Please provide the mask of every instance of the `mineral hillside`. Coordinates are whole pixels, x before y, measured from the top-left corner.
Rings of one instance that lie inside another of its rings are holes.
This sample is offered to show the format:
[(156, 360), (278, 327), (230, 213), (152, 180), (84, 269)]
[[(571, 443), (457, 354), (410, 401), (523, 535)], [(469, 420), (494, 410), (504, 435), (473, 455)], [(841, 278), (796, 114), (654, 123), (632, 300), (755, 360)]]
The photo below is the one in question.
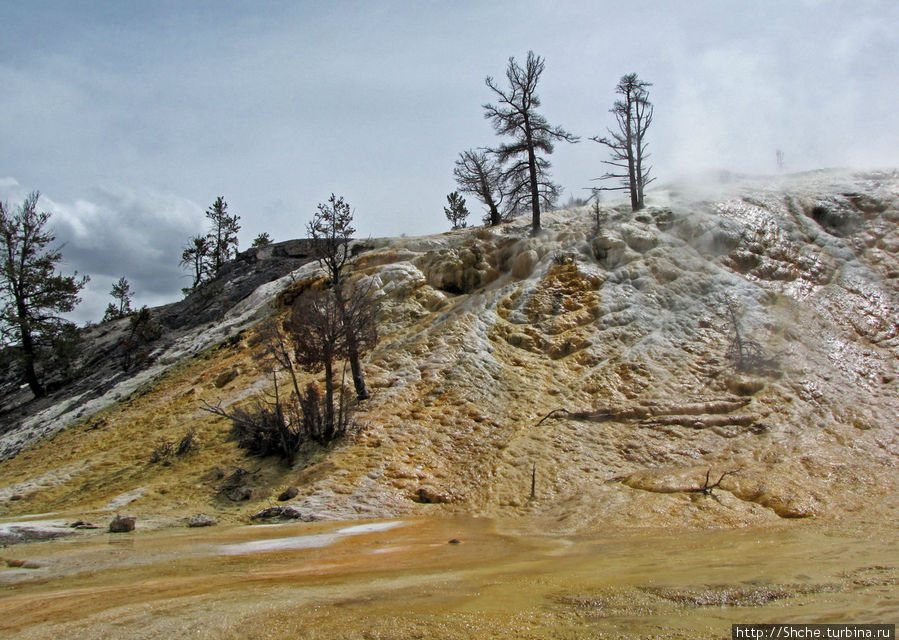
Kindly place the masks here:
[[(203, 402), (225, 408), (242, 406), (272, 389), (272, 379), (260, 357), (259, 322), (283, 314), (295, 293), (322, 275), (298, 245), (250, 252), (201, 301), (186, 300), (179, 317), (171, 307), (153, 310), (162, 334), (147, 346), (140, 365), (125, 371), (115, 364), (126, 321), (91, 328), (85, 353), (98, 359), (87, 381), (61, 388), (44, 404), (25, 401), (8, 387), (0, 432), (0, 512), (7, 516), (53, 511), (96, 518), (123, 509), (143, 523), (169, 524), (201, 512), (235, 523), (272, 504), (290, 504), (307, 519), (346, 519), (462, 513), (516, 519), (548, 531), (579, 532), (602, 526), (725, 527), (772, 524), (795, 518), (845, 519), (895, 515), (899, 450), (899, 325), (899, 172), (825, 171), (769, 178), (728, 176), (656, 189), (640, 213), (619, 202), (605, 203), (598, 219), (591, 207), (545, 213), (542, 233), (533, 238), (525, 218), (492, 228), (473, 228), (425, 237), (358, 241), (354, 276), (370, 281), (379, 303), (379, 343), (363, 362), (372, 397), (358, 406), (352, 435), (328, 448), (310, 448), (292, 464), (247, 455), (229, 437), (230, 421), (203, 410)], [(183, 456), (153, 457), (162, 442), (176, 443), (191, 429), (195, 446)], [(275, 500), (290, 485), (299, 489), (287, 503)]]

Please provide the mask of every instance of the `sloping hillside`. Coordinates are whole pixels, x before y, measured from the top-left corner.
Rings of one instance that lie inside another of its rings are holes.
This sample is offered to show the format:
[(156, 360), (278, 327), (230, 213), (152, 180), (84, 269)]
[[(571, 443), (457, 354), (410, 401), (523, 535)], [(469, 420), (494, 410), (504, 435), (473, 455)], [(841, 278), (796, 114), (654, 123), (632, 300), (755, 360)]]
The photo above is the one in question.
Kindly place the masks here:
[[(228, 313), (223, 321), (188, 332), (135, 384), (54, 413), (54, 428), (79, 422), (0, 464), (0, 495), (6, 515), (58, 511), (72, 514), (119, 508), (159, 523), (210, 510), (221, 519), (239, 519), (270, 503), (286, 485), (300, 488), (293, 505), (310, 518), (348, 518), (460, 511), (521, 519), (540, 527), (572, 532), (607, 525), (743, 526), (803, 517), (842, 518), (895, 512), (898, 384), (899, 174), (821, 172), (763, 180), (723, 177), (712, 184), (672, 187), (654, 192), (650, 208), (635, 215), (622, 206), (608, 206), (598, 227), (589, 209), (548, 213), (541, 236), (529, 237), (526, 221), (420, 238), (379, 241), (358, 260), (359, 277), (371, 279), (381, 299), (380, 343), (364, 362), (373, 397), (360, 407), (358, 433), (336, 447), (311, 453), (289, 468), (272, 459), (249, 459), (227, 439), (228, 422), (201, 410), (201, 400), (231, 406), (259, 395), (271, 384), (259, 360), (253, 322), (279, 311), (276, 294), (292, 282), (315, 275), (314, 263), (262, 286)], [(160, 439), (177, 442), (190, 429), (196, 430), (197, 449), (166, 464), (150, 460)], [(740, 332), (747, 370), (734, 367), (735, 323)]]

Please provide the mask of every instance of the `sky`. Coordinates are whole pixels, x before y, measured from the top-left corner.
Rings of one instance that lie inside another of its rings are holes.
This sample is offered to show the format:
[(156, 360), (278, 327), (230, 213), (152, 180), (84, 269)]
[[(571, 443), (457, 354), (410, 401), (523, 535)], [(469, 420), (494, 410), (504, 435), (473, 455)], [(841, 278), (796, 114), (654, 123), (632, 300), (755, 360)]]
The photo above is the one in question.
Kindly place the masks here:
[[(490, 75), (503, 84), (510, 55), (523, 63), (530, 49), (546, 60), (538, 91), (546, 120), (582, 137), (580, 144), (559, 144), (550, 159), (564, 198), (584, 196), (602, 173), (607, 151), (588, 138), (606, 133), (618, 78), (633, 71), (649, 83), (655, 115), (648, 137), (657, 184), (708, 170), (773, 174), (776, 149), (782, 149), (788, 172), (831, 167), (882, 168), (899, 166), (899, 3), (894, 0), (629, 0), (354, 1), (232, 2), (0, 0), (0, 199), (15, 209), (35, 189), (63, 249), (62, 271), (92, 276), (73, 320), (100, 320), (113, 282), (125, 275), (135, 292), (135, 304), (153, 306), (178, 299), (191, 278), (177, 263), (190, 236), (206, 231), (205, 211), (220, 194), (240, 218), (242, 249), (263, 231), (278, 241), (301, 237), (317, 205), (335, 192), (353, 205), (358, 236), (416, 235), (446, 231), (445, 198), (454, 189), (453, 164), (462, 150), (499, 144), (481, 106), (494, 99), (483, 80)], [(474, 221), (482, 215), (475, 199), (468, 198)]]

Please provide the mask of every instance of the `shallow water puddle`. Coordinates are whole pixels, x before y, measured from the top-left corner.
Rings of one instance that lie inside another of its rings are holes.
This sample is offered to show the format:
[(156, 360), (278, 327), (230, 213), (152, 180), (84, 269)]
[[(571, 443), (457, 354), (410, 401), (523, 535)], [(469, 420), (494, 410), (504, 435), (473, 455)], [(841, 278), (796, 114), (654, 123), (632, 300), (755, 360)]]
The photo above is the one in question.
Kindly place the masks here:
[(343, 537), (388, 530), (406, 524), (401, 521), (391, 521), (389, 522), (375, 523), (351, 526), (342, 528), (330, 533), (312, 534), (278, 538), (257, 540), (235, 544), (219, 546), (219, 552), (225, 555), (234, 555), (283, 550), (316, 548), (332, 545)]

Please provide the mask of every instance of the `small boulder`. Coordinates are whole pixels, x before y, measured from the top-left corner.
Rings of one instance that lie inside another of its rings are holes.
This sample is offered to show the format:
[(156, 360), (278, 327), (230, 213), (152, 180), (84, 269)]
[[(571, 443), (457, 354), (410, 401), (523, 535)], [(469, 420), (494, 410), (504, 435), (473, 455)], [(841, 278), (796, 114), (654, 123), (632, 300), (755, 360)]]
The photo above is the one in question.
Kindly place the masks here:
[(427, 504), (437, 504), (450, 502), (449, 498), (438, 490), (431, 486), (422, 486), (417, 491), (414, 500), (417, 502)]
[(230, 500), (234, 502), (239, 502), (251, 499), (252, 495), (252, 490), (247, 487), (237, 487), (226, 491), (225, 495)]
[(652, 249), (658, 245), (658, 237), (648, 229), (641, 228), (630, 225), (622, 225), (620, 231), (623, 239), (630, 248), (639, 253), (644, 253)]
[(194, 528), (197, 527), (202, 527), (213, 526), (217, 525), (217, 521), (213, 518), (204, 514), (197, 514), (188, 519), (188, 527)]
[(296, 497), (299, 492), (298, 488), (294, 486), (290, 486), (281, 493), (278, 497), (278, 501), (285, 501), (290, 500)]
[(739, 396), (751, 396), (762, 390), (765, 386), (765, 381), (761, 379), (742, 375), (730, 375), (725, 378), (725, 386), (730, 392)]
[(217, 388), (221, 388), (223, 387), (235, 379), (239, 374), (239, 369), (233, 368), (229, 370), (224, 372), (223, 372), (216, 376), (214, 380), (214, 386)]
[(310, 522), (316, 519), (310, 514), (303, 513), (296, 509), (290, 506), (284, 506), (282, 507), (270, 507), (250, 516), (250, 520), (269, 519), (296, 519), (305, 522)]
[(35, 569), (43, 567), (42, 565), (36, 562), (28, 560), (14, 559), (5, 559), (7, 566), (13, 568)]
[(110, 523), (108, 531), (112, 533), (125, 532), (129, 532), (134, 530), (136, 525), (136, 517), (132, 516), (123, 516), (117, 514)]

